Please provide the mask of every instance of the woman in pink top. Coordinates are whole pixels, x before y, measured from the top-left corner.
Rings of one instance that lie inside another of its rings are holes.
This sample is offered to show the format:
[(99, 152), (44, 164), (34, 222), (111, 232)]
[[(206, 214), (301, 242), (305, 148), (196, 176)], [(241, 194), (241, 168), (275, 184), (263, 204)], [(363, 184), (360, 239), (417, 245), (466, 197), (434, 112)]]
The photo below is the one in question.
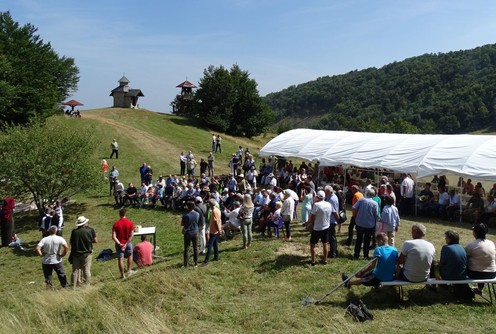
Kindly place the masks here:
[(147, 236), (142, 234), (141, 238), (141, 242), (136, 245), (133, 252), (135, 262), (137, 263), (138, 267), (142, 268), (143, 267), (152, 265), (153, 261), (152, 255), (153, 249), (153, 245), (147, 240)]

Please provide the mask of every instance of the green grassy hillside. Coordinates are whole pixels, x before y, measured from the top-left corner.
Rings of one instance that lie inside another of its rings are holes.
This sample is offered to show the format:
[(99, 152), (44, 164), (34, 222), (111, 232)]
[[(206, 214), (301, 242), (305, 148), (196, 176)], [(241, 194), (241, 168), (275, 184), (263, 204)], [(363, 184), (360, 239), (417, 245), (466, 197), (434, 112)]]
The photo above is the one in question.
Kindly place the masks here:
[[(489, 306), (480, 299), (469, 305), (451, 303), (445, 292), (433, 294), (414, 288), (408, 289), (410, 300), (400, 303), (394, 291), (385, 288), (378, 293), (364, 287), (354, 288), (352, 292), (341, 289), (330, 295), (322, 305), (301, 306), (304, 296), (319, 298), (339, 283), (341, 271), (354, 272), (366, 262), (351, 260), (353, 249), (339, 245), (340, 256), (327, 265), (309, 266), (308, 233), (297, 224), (293, 225), (293, 241), (285, 243), (280, 239), (266, 239), (257, 234), (251, 248), (242, 251), (240, 235), (220, 245), (220, 261), (198, 268), (182, 269), (182, 236), (179, 224), (180, 216), (160, 209), (129, 209), (127, 216), (137, 224), (157, 227), (158, 257), (153, 265), (124, 280), (120, 280), (116, 260), (92, 263), (93, 283), (91, 287), (74, 290), (47, 290), (44, 285), (40, 258), (35, 256), (34, 248), (39, 239), (36, 212), (24, 213), (16, 215), (18, 236), (23, 239), (25, 251), (0, 248), (0, 333), (197, 333), (202, 332), (225, 333), (329, 333), (381, 332), (418, 333), (428, 330), (445, 333), (491, 332), (496, 324), (493, 306)], [(108, 161), (117, 166), (124, 182), (139, 182), (138, 168), (144, 161), (152, 165), (156, 175), (178, 172), (178, 156), (181, 150), (191, 150), (198, 159), (207, 155), (211, 146), (211, 133), (182, 118), (141, 110), (101, 109), (83, 112), (83, 119), (69, 119), (75, 131), (80, 131), (81, 125), (91, 123), (94, 134), (101, 142), (90, 158), (99, 169), (101, 158), (109, 158), (111, 138), (116, 138), (120, 146), (120, 158)], [(97, 255), (102, 249), (113, 248), (110, 228), (119, 215), (108, 192), (108, 185), (103, 179), (92, 188), (75, 197), (76, 202), (66, 208), (66, 230), (63, 237), (68, 238), (77, 215), (85, 215), (98, 233)], [(466, 244), (472, 239), (470, 227), (464, 224), (424, 221), (428, 228), (427, 238), (434, 243), (438, 253), (443, 243), (443, 231), (453, 228), (461, 233), (461, 243)], [(217, 169), (226, 173), (228, 157), (239, 144), (256, 152), (269, 138), (244, 139), (224, 136), (222, 155), (216, 154)], [(375, 320), (365, 325), (355, 323), (343, 313), (347, 302), (352, 297), (361, 297), (375, 315)], [(404, 219), (396, 241), (399, 246), (408, 238), (411, 221)], [(346, 235), (338, 234), (338, 239), (341, 245)], [(64, 258), (65, 271), (70, 273), (70, 267)], [(62, 118), (52, 118), (53, 123)]]
[(491, 132), (495, 131), (496, 110), (495, 105), (496, 44), (490, 44), (471, 49), (444, 53), (426, 54), (391, 63), (379, 68), (370, 68), (352, 71), (341, 75), (323, 76), (311, 81), (291, 86), (281, 91), (268, 94), (264, 99), (274, 112), (279, 125), (285, 128), (311, 127), (319, 129), (379, 132), (410, 133), (443, 133), (447, 134), (468, 133), (485, 129)]

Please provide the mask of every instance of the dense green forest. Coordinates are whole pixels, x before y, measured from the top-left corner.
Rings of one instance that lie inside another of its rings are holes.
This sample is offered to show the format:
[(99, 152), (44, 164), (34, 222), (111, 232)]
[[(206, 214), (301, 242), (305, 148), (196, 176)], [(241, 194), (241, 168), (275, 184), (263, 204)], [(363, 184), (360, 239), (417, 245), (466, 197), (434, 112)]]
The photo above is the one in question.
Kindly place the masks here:
[(274, 112), (279, 126), (279, 132), (302, 126), (320, 129), (381, 132), (425, 133), (463, 133), (481, 130), (492, 130), (496, 120), (496, 44), (479, 47), (471, 50), (424, 55), (389, 64), (379, 69), (373, 68), (357, 71), (353, 71), (343, 75), (321, 77), (316, 80), (288, 88), (279, 92), (268, 94), (264, 99)]

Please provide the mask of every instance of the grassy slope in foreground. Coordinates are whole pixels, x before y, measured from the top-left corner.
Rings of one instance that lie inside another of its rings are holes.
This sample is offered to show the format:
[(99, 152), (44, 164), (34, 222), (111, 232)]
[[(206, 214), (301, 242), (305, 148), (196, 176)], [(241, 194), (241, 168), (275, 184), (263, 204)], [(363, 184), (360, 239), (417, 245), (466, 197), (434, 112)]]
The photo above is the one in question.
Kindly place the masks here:
[[(441, 291), (437, 294), (422, 292), (417, 288), (408, 289), (411, 299), (403, 303), (398, 303), (394, 291), (385, 288), (378, 294), (365, 287), (354, 288), (351, 292), (341, 289), (330, 295), (322, 305), (301, 306), (302, 297), (309, 296), (319, 298), (339, 283), (341, 271), (353, 272), (366, 262), (350, 260), (353, 250), (341, 245), (339, 249), (340, 255), (326, 266), (309, 267), (308, 233), (294, 223), (292, 243), (285, 243), (278, 239), (263, 239), (256, 233), (252, 248), (240, 251), (241, 237), (220, 245), (221, 261), (212, 263), (206, 267), (182, 269), (182, 237), (179, 225), (180, 216), (157, 209), (129, 209), (128, 217), (138, 224), (158, 227), (159, 258), (153, 266), (123, 281), (119, 280), (116, 260), (93, 263), (93, 285), (81, 290), (47, 291), (44, 286), (40, 258), (34, 256), (33, 249), (39, 238), (34, 214), (17, 215), (20, 236), (24, 241), (27, 251), (19, 252), (4, 248), (0, 249), (1, 280), (0, 285), (0, 332), (45, 333), (178, 333), (208, 331), (216, 333), (250, 333), (273, 332), (306, 333), (325, 332), (352, 333), (364, 330), (363, 325), (355, 323), (343, 313), (348, 299), (355, 296), (362, 298), (375, 315), (375, 321), (368, 323), (365, 331), (373, 333), (389, 332), (393, 327), (397, 333), (419, 333), (429, 330), (452, 333), (492, 331), (495, 325), (494, 307), (478, 301), (469, 305), (450, 303), (447, 293)], [(110, 161), (119, 167), (124, 182), (139, 182), (138, 168), (144, 160), (153, 165), (156, 173), (177, 172), (177, 157), (180, 151), (190, 149), (200, 158), (210, 150), (210, 132), (190, 125), (183, 118), (133, 110), (103, 109), (83, 113), (82, 120), (65, 120), (77, 132), (83, 124), (91, 123), (93, 131), (103, 144), (95, 148), (94, 157), (80, 157), (94, 160), (97, 169), (101, 158), (108, 157), (110, 140), (116, 136), (120, 145), (120, 159)], [(65, 236), (67, 240), (77, 215), (84, 214), (98, 233), (99, 243), (95, 245), (96, 251), (113, 247), (110, 234), (111, 225), (118, 217), (108, 193), (107, 183), (100, 179), (95, 187), (76, 197), (77, 204), (67, 207)], [(468, 225), (428, 220), (424, 222), (428, 228), (427, 239), (434, 243), (439, 254), (446, 229), (456, 229), (460, 234), (464, 245), (473, 239)], [(218, 166), (227, 171), (227, 160), (238, 144), (255, 148), (262, 146), (262, 139), (250, 145), (248, 140), (225, 136), (223, 155), (216, 155)], [(397, 246), (409, 237), (410, 220), (403, 219), (397, 238)], [(346, 235), (338, 234), (338, 239), (341, 244)], [(71, 268), (64, 259), (66, 272)], [(492, 232), (489, 238), (495, 240)]]

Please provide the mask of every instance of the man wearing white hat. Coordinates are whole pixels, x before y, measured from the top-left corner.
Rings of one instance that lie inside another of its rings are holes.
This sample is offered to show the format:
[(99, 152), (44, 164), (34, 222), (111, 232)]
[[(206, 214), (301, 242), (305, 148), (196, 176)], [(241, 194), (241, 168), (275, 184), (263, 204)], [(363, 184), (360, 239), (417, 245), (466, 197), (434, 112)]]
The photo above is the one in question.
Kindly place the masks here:
[(93, 249), (93, 243), (97, 242), (96, 233), (94, 229), (88, 226), (89, 219), (83, 216), (79, 216), (75, 222), (76, 228), (72, 231), (70, 240), (71, 248), (70, 260), (72, 260), (72, 283), (74, 288), (76, 287), (79, 281), (79, 270), (82, 271), (85, 283), (89, 285), (91, 281), (91, 265)]

